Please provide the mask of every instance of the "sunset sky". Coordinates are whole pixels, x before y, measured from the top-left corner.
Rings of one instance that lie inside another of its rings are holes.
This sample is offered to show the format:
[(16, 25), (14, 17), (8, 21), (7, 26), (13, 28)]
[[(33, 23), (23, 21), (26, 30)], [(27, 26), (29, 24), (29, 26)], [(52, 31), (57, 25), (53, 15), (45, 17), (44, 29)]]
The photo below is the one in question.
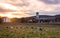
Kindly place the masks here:
[(11, 18), (14, 17), (19, 17), (17, 18), (21, 17), (25, 17), (34, 16), (36, 12), (39, 12), (41, 16), (42, 15), (53, 15), (60, 14), (60, 0), (0, 0), (0, 16), (6, 16)]

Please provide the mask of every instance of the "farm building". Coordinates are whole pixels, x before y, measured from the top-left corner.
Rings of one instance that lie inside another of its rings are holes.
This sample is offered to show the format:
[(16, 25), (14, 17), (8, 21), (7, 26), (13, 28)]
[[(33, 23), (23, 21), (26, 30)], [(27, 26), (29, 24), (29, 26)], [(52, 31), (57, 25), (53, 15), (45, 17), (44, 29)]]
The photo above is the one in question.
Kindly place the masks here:
[(2, 17), (2, 21), (5, 22), (11, 22), (11, 19), (6, 17)]
[(36, 16), (29, 17), (21, 18), (13, 18), (11, 19), (6, 17), (2, 17), (2, 21), (5, 22), (11, 22), (24, 23), (54, 23), (59, 22), (60, 24), (60, 15), (51, 16), (49, 15), (39, 15), (39, 11), (38, 13), (37, 11)]
[(56, 22), (60, 22), (60, 15), (56, 15), (55, 18), (56, 16)]
[(47, 22), (55, 22), (56, 21), (56, 17), (54, 16), (43, 15), (39, 15), (39, 19), (36, 19), (36, 16), (31, 17), (27, 18), (25, 18), (27, 22), (32, 22), (30, 23), (34, 22), (37, 23), (38, 22), (42, 23), (42, 22), (46, 23)]
[(39, 23), (37, 22), (42, 23), (51, 23), (56, 22), (60, 22), (60, 15), (51, 16), (49, 15), (39, 15), (38, 11), (36, 14), (36, 16), (28, 17), (24, 19), (26, 19), (25, 22), (32, 23)]

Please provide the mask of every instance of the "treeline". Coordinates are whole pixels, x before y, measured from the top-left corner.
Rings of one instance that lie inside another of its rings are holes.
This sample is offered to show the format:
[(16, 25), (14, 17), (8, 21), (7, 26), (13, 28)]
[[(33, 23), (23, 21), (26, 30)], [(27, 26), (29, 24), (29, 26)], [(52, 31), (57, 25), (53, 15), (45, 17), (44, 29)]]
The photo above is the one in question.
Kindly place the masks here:
[(39, 21), (34, 18), (15, 18), (11, 20), (13, 21), (11, 22), (23, 23), (37, 23)]

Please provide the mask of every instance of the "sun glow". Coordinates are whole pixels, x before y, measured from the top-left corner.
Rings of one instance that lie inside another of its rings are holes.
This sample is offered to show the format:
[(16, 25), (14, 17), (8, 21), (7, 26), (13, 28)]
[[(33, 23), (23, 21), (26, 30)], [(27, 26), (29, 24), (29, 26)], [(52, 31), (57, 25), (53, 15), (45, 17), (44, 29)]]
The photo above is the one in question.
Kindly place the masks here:
[(12, 13), (8, 13), (7, 15), (6, 13), (6, 17), (10, 18), (14, 18), (13, 17)]
[(4, 17), (13, 18), (13, 17), (12, 13), (8, 13), (6, 14), (0, 14), (0, 16)]

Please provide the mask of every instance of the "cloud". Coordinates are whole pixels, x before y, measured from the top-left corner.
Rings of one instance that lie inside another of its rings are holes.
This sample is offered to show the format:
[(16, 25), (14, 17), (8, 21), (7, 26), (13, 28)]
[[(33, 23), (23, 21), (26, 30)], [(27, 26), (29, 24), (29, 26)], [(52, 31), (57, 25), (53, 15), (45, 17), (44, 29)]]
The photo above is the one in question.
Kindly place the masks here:
[(0, 1), (0, 7), (4, 9), (8, 9), (15, 10), (19, 10), (18, 7), (12, 5), (7, 3), (1, 3)]
[(45, 11), (46, 12), (41, 12), (40, 15), (59, 15), (60, 13), (60, 11), (49, 12)]
[(60, 0), (39, 0), (47, 4), (60, 4)]
[[(59, 11), (60, 13), (60, 0), (0, 0), (0, 14), (3, 13), (1, 14), (9, 15), (9, 14), (13, 16), (14, 17), (24, 17), (31, 16), (35, 15), (35, 14), (37, 11), (41, 13), (39, 14), (45, 14), (45, 15), (49, 14), (47, 15), (51, 14), (49, 15), (53, 14), (51, 15), (56, 14), (60, 14)], [(54, 12), (55, 12), (55, 13), (54, 14)]]
[(7, 14), (9, 12), (15, 12), (15, 10), (8, 9), (0, 8), (0, 14)]
[(0, 9), (0, 12), (4, 12), (4, 10), (2, 9)]

